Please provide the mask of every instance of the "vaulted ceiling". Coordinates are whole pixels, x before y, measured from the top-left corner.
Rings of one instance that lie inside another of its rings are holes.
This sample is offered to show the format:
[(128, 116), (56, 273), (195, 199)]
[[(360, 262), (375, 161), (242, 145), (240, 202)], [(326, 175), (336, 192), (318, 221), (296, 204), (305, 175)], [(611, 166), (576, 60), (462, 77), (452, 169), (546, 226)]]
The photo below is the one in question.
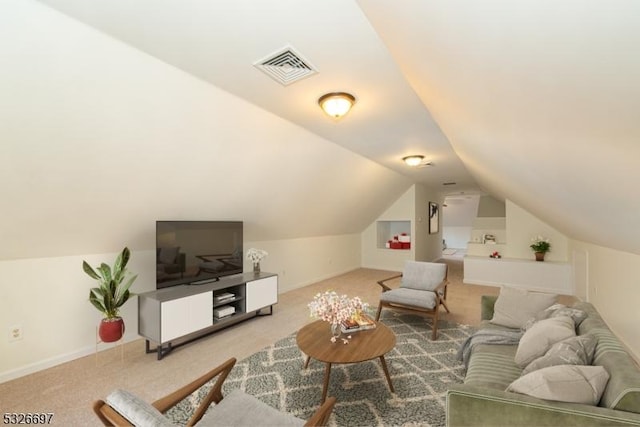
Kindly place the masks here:
[[(572, 238), (640, 254), (639, 199), (636, 188), (640, 173), (636, 164), (640, 156), (640, 2), (633, 0), (523, 0), (519, 1), (427, 0), (324, 0), (259, 0), (213, 1), (191, 0), (39, 0), (72, 17), (326, 139), (446, 194), (485, 193), (511, 200)], [(252, 65), (287, 45), (294, 47), (319, 73), (287, 86), (279, 85)], [(350, 114), (337, 123), (322, 114), (317, 105), (318, 96), (331, 91), (350, 91), (358, 101)], [(434, 166), (409, 170), (399, 159), (408, 154), (423, 154)]]

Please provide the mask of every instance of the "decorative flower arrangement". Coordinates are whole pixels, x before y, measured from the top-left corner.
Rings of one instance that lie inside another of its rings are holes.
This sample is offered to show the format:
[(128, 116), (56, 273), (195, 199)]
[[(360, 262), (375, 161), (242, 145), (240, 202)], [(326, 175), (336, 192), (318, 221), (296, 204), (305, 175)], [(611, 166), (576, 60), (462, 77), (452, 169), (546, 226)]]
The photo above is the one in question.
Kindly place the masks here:
[[(339, 295), (334, 291), (324, 291), (326, 292), (316, 294), (312, 302), (308, 304), (311, 316), (330, 323), (332, 328), (339, 328), (341, 323), (352, 317), (356, 312), (368, 309), (368, 304), (363, 302), (359, 297), (350, 298), (345, 295)], [(337, 337), (333, 336), (331, 339), (332, 342), (336, 342)], [(343, 340), (345, 344), (349, 341)]]
[(269, 254), (265, 251), (260, 249), (252, 248), (250, 248), (247, 252), (247, 258), (251, 260), (254, 264), (258, 263)]
[(543, 237), (539, 235), (532, 239), (532, 243), (529, 247), (535, 252), (545, 253), (549, 251), (551, 246), (549, 239)]

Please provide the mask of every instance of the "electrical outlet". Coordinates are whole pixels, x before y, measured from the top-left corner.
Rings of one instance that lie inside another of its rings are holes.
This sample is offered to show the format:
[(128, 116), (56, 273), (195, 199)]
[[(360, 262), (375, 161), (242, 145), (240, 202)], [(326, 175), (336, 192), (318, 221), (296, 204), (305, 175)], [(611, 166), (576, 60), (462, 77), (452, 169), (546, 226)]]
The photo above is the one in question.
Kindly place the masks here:
[(21, 325), (14, 325), (10, 327), (9, 328), (8, 338), (9, 342), (13, 342), (24, 339), (23, 338), (23, 330)]

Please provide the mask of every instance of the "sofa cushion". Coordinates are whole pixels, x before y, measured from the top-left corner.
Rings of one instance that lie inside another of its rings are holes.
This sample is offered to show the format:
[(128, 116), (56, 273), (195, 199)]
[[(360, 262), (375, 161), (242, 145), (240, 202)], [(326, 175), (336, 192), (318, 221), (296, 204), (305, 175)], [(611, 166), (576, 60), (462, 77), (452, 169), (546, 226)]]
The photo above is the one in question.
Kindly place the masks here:
[(175, 426), (168, 419), (153, 406), (132, 393), (125, 390), (118, 389), (109, 394), (106, 399), (106, 403), (115, 410), (132, 424), (138, 427), (154, 427)]
[(494, 307), (494, 315), (490, 322), (500, 325), (512, 328), (522, 328), (528, 320), (539, 312), (549, 307), (555, 303), (557, 295), (553, 294), (540, 293), (507, 287), (503, 287), (501, 290)]
[(516, 349), (516, 345), (501, 345), (481, 344), (474, 348), (470, 358), (464, 381), (465, 384), (484, 387), (488, 387), (500, 390), (504, 390), (508, 385), (521, 376), (522, 369), (514, 362), (514, 358)]
[(515, 361), (519, 366), (524, 367), (545, 354), (553, 344), (573, 336), (575, 336), (575, 325), (572, 319), (566, 316), (561, 316), (543, 320), (534, 324), (530, 329), (525, 332), (521, 339), (516, 352)]
[(545, 355), (536, 359), (526, 366), (522, 373), (524, 375), (536, 370), (551, 366), (560, 365), (591, 365), (597, 341), (596, 335), (590, 334), (585, 335), (571, 337), (556, 343), (552, 345)]
[(530, 373), (514, 381), (506, 390), (548, 400), (595, 405), (598, 403), (609, 379), (609, 375), (603, 367), (597, 366), (561, 365), (544, 368)]

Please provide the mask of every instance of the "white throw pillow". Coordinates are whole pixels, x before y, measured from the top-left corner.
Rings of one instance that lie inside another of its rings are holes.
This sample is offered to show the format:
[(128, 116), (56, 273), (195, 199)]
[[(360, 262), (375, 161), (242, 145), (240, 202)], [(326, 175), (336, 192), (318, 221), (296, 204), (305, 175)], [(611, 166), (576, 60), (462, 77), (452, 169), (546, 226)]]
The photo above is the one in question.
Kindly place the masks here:
[(515, 361), (519, 366), (524, 367), (528, 365), (536, 359), (546, 354), (550, 347), (556, 343), (576, 335), (575, 330), (575, 324), (571, 317), (564, 316), (560, 316), (539, 321), (526, 331), (520, 340), (515, 357)]
[(522, 328), (529, 319), (533, 317), (539, 312), (549, 307), (554, 304), (557, 298), (557, 294), (551, 294), (541, 293), (507, 287), (503, 287), (501, 290), (494, 306), (494, 315), (490, 323), (492, 323), (512, 328)]
[(510, 384), (506, 391), (529, 395), (537, 398), (556, 401), (597, 405), (609, 379), (609, 373), (601, 366), (559, 365), (537, 370), (519, 378)]

